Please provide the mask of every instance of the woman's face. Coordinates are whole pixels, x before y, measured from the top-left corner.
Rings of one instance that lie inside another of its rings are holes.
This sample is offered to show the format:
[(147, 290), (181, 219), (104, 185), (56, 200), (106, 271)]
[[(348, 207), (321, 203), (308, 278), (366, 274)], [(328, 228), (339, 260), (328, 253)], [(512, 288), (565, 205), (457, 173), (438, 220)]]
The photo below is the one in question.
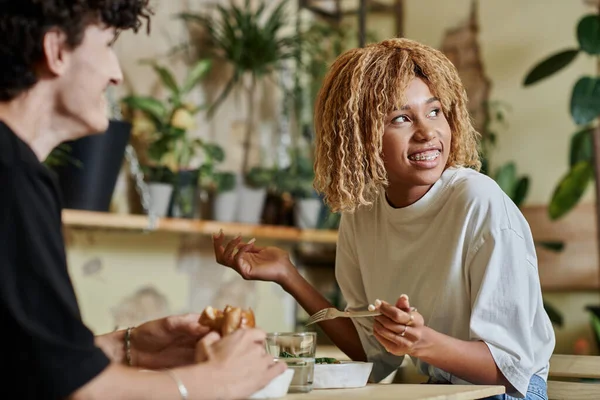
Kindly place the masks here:
[(414, 78), (408, 86), (405, 93), (406, 103), (398, 110), (394, 110), (387, 116), (384, 133), (382, 140), (384, 161), (389, 183), (391, 187), (410, 189), (417, 186), (431, 186), (439, 179), (445, 168), (449, 156), (451, 140), (451, 129), (443, 113), (439, 99), (432, 95), (428, 86), (421, 78)]

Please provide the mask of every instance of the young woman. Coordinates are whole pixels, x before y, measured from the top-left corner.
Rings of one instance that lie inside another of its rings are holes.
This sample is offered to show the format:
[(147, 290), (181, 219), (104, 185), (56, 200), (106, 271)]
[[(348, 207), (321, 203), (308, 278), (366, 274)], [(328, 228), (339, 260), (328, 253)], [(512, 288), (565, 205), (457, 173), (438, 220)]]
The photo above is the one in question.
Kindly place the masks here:
[[(316, 145), (315, 184), (332, 210), (342, 212), (336, 256), (336, 278), (349, 308), (363, 308), (375, 303), (383, 315), (374, 318), (338, 319), (322, 322), (321, 327), (340, 349), (353, 359), (374, 361), (373, 379), (380, 380), (397, 368), (408, 354), (431, 382), (487, 384), (503, 384), (511, 397), (546, 398), (546, 379), (555, 341), (552, 325), (543, 307), (535, 249), (528, 223), (514, 204), (491, 178), (479, 173), (478, 136), (469, 119), (466, 93), (454, 66), (441, 52), (410, 40), (394, 39), (345, 52), (334, 62), (324, 82), (315, 109)], [(214, 237), (217, 261), (238, 271), (244, 278), (275, 281), (291, 294), (310, 315), (331, 305), (299, 275), (285, 251), (273, 247), (259, 248), (252, 242), (242, 243), (239, 236), (224, 246), (222, 232)]]

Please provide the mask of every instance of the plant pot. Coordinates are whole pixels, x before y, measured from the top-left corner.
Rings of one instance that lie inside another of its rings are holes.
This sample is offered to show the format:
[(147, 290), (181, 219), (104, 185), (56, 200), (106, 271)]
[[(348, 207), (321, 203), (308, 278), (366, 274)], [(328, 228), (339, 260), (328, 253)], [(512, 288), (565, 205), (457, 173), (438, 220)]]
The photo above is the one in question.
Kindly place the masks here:
[(261, 222), (267, 225), (294, 226), (294, 203), (293, 199), (289, 193), (279, 194), (281, 193), (267, 191), (267, 194), (265, 199), (261, 218)]
[(196, 218), (198, 215), (198, 175), (199, 171), (197, 170), (184, 170), (180, 171), (175, 174), (175, 182), (169, 213), (169, 217), (180, 218)]
[(238, 194), (235, 190), (232, 190), (220, 193), (217, 193), (214, 198), (213, 207), (213, 216), (214, 220), (224, 222), (231, 222), (235, 221), (236, 214), (236, 210), (238, 205)]
[(70, 156), (81, 165), (74, 165), (70, 163), (56, 167), (63, 200), (63, 206), (67, 208), (84, 210), (108, 212), (118, 176), (123, 164), (125, 150), (130, 138), (131, 125), (127, 122), (111, 120), (105, 133), (85, 137), (67, 143), (71, 148)]
[(244, 183), (240, 183), (238, 195), (240, 200), (237, 205), (237, 209), (236, 218), (237, 222), (249, 224), (261, 224), (261, 216), (267, 192), (266, 188), (253, 188), (248, 186)]
[(154, 215), (160, 217), (164, 217), (167, 215), (173, 192), (173, 184), (152, 182), (148, 184), (150, 195), (151, 202), (150, 211)]
[(304, 199), (296, 199), (295, 218), (296, 226), (301, 229), (316, 229), (318, 225), (323, 204), (320, 198), (308, 198)]

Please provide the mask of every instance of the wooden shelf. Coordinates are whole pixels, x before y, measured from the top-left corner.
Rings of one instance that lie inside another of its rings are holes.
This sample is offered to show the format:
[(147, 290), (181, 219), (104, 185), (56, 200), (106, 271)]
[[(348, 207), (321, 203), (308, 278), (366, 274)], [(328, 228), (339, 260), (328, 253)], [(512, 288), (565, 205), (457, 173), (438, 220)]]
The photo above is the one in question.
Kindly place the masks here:
[[(210, 235), (217, 232), (221, 229), (228, 235), (234, 235), (240, 233), (246, 238), (269, 239), (281, 241), (325, 243), (335, 244), (337, 240), (337, 231), (329, 230), (302, 230), (298, 228), (266, 225), (255, 225), (191, 219), (159, 218), (156, 228), (151, 232), (165, 232), (189, 234)], [(75, 210), (63, 210), (63, 222), (65, 227), (76, 229), (96, 230), (145, 231), (149, 229), (149, 218), (144, 215), (127, 215), (110, 213)]]

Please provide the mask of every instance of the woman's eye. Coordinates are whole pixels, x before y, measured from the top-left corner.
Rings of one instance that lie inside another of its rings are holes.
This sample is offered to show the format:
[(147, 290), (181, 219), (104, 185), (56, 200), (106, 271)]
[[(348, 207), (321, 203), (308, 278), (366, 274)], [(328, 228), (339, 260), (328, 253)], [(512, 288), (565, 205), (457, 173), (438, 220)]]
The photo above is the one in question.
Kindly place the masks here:
[(406, 115), (401, 115), (397, 117), (396, 117), (391, 121), (394, 123), (403, 123), (408, 121), (408, 119)]
[(440, 109), (435, 109), (431, 111), (428, 115), (428, 117), (437, 117), (439, 115), (440, 111)]

